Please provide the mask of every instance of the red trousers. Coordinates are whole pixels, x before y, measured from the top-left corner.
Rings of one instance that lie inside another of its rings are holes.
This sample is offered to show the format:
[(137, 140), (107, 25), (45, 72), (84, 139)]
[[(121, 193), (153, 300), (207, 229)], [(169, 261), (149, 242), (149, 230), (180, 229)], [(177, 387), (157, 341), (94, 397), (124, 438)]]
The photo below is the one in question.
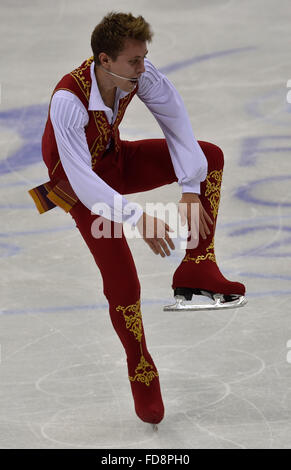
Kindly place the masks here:
[[(165, 139), (153, 139), (132, 142), (128, 141), (122, 141), (121, 151), (117, 154), (113, 151), (107, 152), (99, 162), (97, 168), (98, 175), (110, 186), (123, 195), (150, 190), (177, 181), (171, 159)], [(94, 220), (100, 216), (92, 214), (80, 201), (70, 211), (83, 238), (90, 250), (100, 270), (103, 280), (103, 290), (111, 308), (117, 303), (126, 305), (138, 301), (140, 293), (140, 287), (134, 262), (126, 239), (122, 231), (122, 238), (94, 238), (91, 233), (91, 226)], [(208, 161), (208, 173), (218, 170), (222, 172), (223, 164), (223, 154), (219, 147), (211, 143), (198, 141)], [(201, 200), (205, 208), (208, 201), (205, 199), (206, 181), (201, 186)], [(114, 222), (112, 222), (111, 233), (114, 233)]]
[[(121, 238), (94, 238), (91, 233), (91, 225), (98, 215), (94, 215), (79, 201), (70, 212), (83, 238), (91, 252), (100, 271), (103, 279), (103, 291), (108, 301), (111, 321), (123, 345), (127, 355), (128, 371), (137, 414), (143, 421), (158, 422), (162, 419), (164, 413), (160, 391), (158, 373), (154, 363), (147, 349), (143, 327), (140, 305), (140, 285), (134, 261), (126, 239), (123, 233)], [(97, 170), (98, 175), (110, 186), (123, 195), (150, 190), (177, 181), (165, 138), (132, 142), (123, 141), (118, 155), (112, 151), (107, 152), (98, 163)], [(223, 154), (219, 147), (209, 143), (200, 141), (199, 143), (208, 161), (208, 174), (216, 170), (222, 174), (223, 162)], [(207, 190), (206, 182), (201, 184), (201, 200), (206, 210), (211, 214), (209, 198), (204, 198)], [(111, 222), (111, 232), (113, 235), (115, 222)], [(221, 177), (218, 190), (220, 195)]]
[[(122, 195), (150, 190), (177, 181), (165, 139), (155, 139), (132, 142), (123, 141), (118, 155), (113, 150), (108, 152), (100, 159), (96, 170), (98, 174), (105, 182)], [(122, 238), (94, 238), (91, 233), (91, 226), (94, 220), (100, 216), (93, 214), (79, 201), (70, 211), (82, 236), (91, 252), (100, 271), (103, 279), (103, 291), (112, 309), (116, 304), (127, 305), (135, 303), (140, 297), (140, 286), (134, 262), (126, 238), (122, 232)], [(111, 233), (114, 233), (114, 222), (112, 222)]]

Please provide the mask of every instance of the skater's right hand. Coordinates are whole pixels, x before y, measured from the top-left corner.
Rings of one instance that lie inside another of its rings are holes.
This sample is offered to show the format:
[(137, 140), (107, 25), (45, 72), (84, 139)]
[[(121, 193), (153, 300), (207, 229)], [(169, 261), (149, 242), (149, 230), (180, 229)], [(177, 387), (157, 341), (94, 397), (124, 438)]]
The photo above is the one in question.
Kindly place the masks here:
[(142, 216), (141, 216), (136, 225), (140, 233), (144, 240), (149, 246), (155, 254), (159, 254), (163, 257), (171, 255), (168, 246), (172, 249), (175, 249), (175, 245), (170, 237), (168, 232), (170, 231), (175, 232), (162, 220), (151, 216), (143, 212)]

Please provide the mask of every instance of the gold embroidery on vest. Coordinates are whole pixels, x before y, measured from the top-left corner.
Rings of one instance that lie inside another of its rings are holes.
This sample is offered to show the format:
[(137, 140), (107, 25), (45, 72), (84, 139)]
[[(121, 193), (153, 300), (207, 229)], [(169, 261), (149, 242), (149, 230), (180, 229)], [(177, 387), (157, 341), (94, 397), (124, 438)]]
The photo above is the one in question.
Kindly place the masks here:
[(122, 311), (124, 318), (126, 322), (126, 328), (133, 333), (136, 339), (140, 344), (141, 355), (139, 363), (135, 370), (135, 376), (133, 377), (129, 376), (129, 380), (133, 382), (136, 381), (143, 383), (148, 387), (154, 378), (159, 376), (157, 372), (154, 369), (153, 365), (147, 362), (143, 354), (142, 346), (141, 342), (142, 336), (142, 319), (140, 307), (140, 298), (136, 303), (125, 307), (119, 305), (116, 309), (118, 311)]
[(93, 152), (91, 152), (91, 158), (92, 156), (91, 162), (92, 170), (95, 166), (96, 162), (99, 155), (106, 150), (106, 147), (109, 141), (110, 136), (111, 132), (111, 128), (107, 120), (104, 112), (100, 111), (94, 111), (93, 114), (98, 134), (98, 136), (94, 143), (96, 146)]
[(120, 149), (120, 146), (118, 142), (118, 135), (119, 131), (118, 129), (119, 125), (122, 120), (127, 107), (132, 98), (135, 94), (137, 90), (134, 90), (119, 101), (119, 107), (115, 122), (114, 123), (112, 128), (113, 130), (115, 145), (115, 150), (117, 153)]
[[(111, 136), (114, 137), (115, 149), (116, 153), (120, 150), (120, 146), (118, 143), (118, 138), (119, 134), (118, 127), (122, 119), (129, 102), (136, 91), (133, 91), (120, 100), (117, 116), (115, 122), (112, 126), (109, 124), (104, 111), (93, 111), (94, 119), (98, 133), (98, 137), (94, 142), (91, 148), (92, 149), (91, 156), (91, 167), (94, 169), (99, 155), (105, 151)], [(91, 82), (85, 78), (84, 71), (90, 66), (94, 59), (93, 55), (85, 61), (84, 65), (79, 67), (71, 72), (72, 77), (74, 78), (88, 101), (89, 101), (91, 88)]]
[(79, 66), (77, 69), (73, 70), (70, 74), (76, 81), (87, 100), (88, 101), (89, 101), (91, 86), (91, 82), (85, 78), (85, 77), (83, 72), (90, 66), (94, 59), (94, 57), (92, 56), (86, 60), (83, 66)]
[[(91, 161), (91, 165), (92, 169), (94, 169), (97, 159), (99, 152), (98, 154), (99, 146), (98, 147), (99, 134), (94, 141), (91, 148), (90, 147)], [(96, 145), (96, 149), (95, 147)]]
[(116, 131), (124, 115), (126, 109), (132, 97), (132, 93), (130, 93), (120, 100), (119, 104), (119, 108), (115, 122), (113, 126), (114, 131)]

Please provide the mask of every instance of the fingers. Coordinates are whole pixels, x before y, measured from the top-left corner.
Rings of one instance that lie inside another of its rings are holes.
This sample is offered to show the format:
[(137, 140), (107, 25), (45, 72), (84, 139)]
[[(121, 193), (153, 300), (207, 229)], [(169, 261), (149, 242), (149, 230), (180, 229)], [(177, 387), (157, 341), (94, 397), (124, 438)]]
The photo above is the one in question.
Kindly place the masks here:
[(165, 255), (170, 256), (170, 251), (168, 247), (168, 245), (171, 249), (175, 250), (175, 246), (171, 238), (170, 238), (168, 233), (166, 232), (165, 236), (165, 240), (162, 238), (152, 239), (148, 239), (147, 242), (150, 247), (155, 254), (160, 255), (165, 258)]
[[(165, 257), (165, 255), (170, 256), (170, 254), (171, 254), (166, 242), (165, 243), (164, 239), (157, 239), (152, 241), (152, 248), (155, 254), (159, 254), (163, 257)], [(175, 249), (175, 247), (173, 243), (172, 244), (172, 240), (167, 238), (167, 241), (169, 245), (172, 249)]]
[(213, 225), (213, 222), (209, 215), (207, 213), (205, 209), (203, 207), (203, 213), (201, 218), (200, 218), (203, 231), (204, 231), (205, 237), (206, 239), (206, 235), (209, 235), (210, 233), (209, 224)]
[(175, 246), (172, 239), (170, 237), (169, 232), (174, 232), (174, 230), (166, 223), (159, 219), (154, 218), (154, 228), (153, 233), (149, 236), (145, 236), (143, 237), (146, 242), (154, 253), (163, 257), (171, 255), (169, 248), (174, 250)]
[(184, 226), (187, 220), (187, 205), (183, 204), (180, 203), (178, 207), (178, 209), (181, 219), (181, 225)]
[(164, 257), (165, 255), (170, 256), (170, 252), (168, 247), (166, 243), (163, 239), (160, 239), (159, 242), (160, 247), (163, 251), (162, 250), (161, 256)]
[[(151, 242), (147, 242), (150, 247), (155, 254), (158, 255), (160, 254), (163, 257), (165, 257), (165, 253), (166, 253), (169, 257), (170, 253), (164, 241), (162, 240), (152, 240)], [(165, 252), (163, 251), (164, 248)], [(163, 249), (162, 248), (163, 246)]]
[(175, 246), (171, 238), (170, 237), (168, 232), (174, 232), (174, 230), (166, 223), (162, 221), (158, 221), (160, 222), (159, 230), (158, 228), (156, 235), (156, 238), (151, 241), (153, 242), (155, 249), (155, 251), (163, 257), (165, 257), (165, 255), (170, 256), (170, 251), (168, 247), (169, 247), (174, 250)]
[(206, 236), (210, 234), (210, 231), (206, 222), (203, 216), (200, 216), (200, 224), (199, 231), (203, 239), (205, 239), (208, 237)]
[(152, 241), (145, 240), (146, 242), (154, 253), (157, 255), (159, 254), (159, 251), (155, 245)]
[(173, 250), (175, 249), (175, 246), (172, 239), (170, 237), (168, 233), (166, 233), (165, 238), (170, 248)]
[(167, 242), (170, 248), (174, 250), (175, 248), (175, 246), (172, 239), (170, 237), (168, 232), (170, 231), (173, 232), (175, 231), (170, 227), (169, 226), (169, 225), (165, 223), (166, 232), (165, 233), (165, 239)]
[(205, 218), (207, 219), (208, 223), (211, 223), (209, 224), (213, 225), (213, 222), (211, 218), (208, 214), (204, 208), (203, 209)]
[[(199, 234), (203, 237), (201, 238), (206, 239), (209, 234), (211, 233), (209, 228), (209, 224), (213, 225), (213, 222), (211, 218), (201, 204), (200, 203), (199, 218)], [(191, 215), (193, 218), (193, 215), (189, 211), (188, 216), (188, 221), (189, 227), (193, 228), (192, 232), (194, 237), (196, 232), (197, 235), (197, 229), (195, 233), (196, 226), (195, 225), (195, 220), (191, 222)]]
[[(181, 218), (182, 225), (188, 222), (191, 232), (191, 242), (196, 246), (190, 247), (195, 248), (199, 243), (199, 235), (205, 240), (211, 232), (209, 227), (215, 223), (213, 221), (200, 202), (198, 206), (196, 202), (196, 210), (191, 209), (191, 205), (183, 204), (181, 208), (179, 206), (179, 211)], [(170, 249), (174, 250), (175, 246), (170, 236), (169, 232), (174, 232), (174, 230), (166, 223), (160, 219), (154, 218), (154, 228), (151, 232), (151, 235), (148, 234), (143, 236), (144, 239), (154, 253), (163, 257), (170, 256)], [(184, 210), (186, 206), (187, 211)]]

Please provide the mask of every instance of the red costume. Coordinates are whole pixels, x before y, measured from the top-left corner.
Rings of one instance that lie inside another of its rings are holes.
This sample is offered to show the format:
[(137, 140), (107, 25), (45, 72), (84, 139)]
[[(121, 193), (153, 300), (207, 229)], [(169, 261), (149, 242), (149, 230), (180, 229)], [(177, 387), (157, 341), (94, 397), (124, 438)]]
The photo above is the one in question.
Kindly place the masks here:
[[(93, 214), (78, 199), (69, 182), (60, 160), (52, 124), (48, 115), (42, 142), (43, 159), (48, 168), (50, 180), (46, 183), (30, 190), (30, 194), (33, 198), (40, 213), (45, 212), (58, 205), (72, 216), (82, 236), (93, 256), (103, 278), (103, 291), (108, 301), (112, 323), (124, 347), (127, 356), (128, 372), (137, 415), (146, 422), (159, 423), (165, 414), (160, 388), (158, 371), (147, 349), (142, 320), (140, 300), (140, 285), (135, 266), (128, 244), (123, 232), (121, 238), (93, 238), (91, 231), (92, 222), (101, 216)], [(136, 88), (120, 101), (117, 118), (113, 126), (108, 123), (105, 113), (100, 111), (88, 111), (89, 122), (86, 128), (88, 147), (92, 156), (92, 169), (110, 186), (123, 195), (150, 190), (177, 181), (165, 138), (132, 142), (120, 140), (118, 128), (127, 107), (137, 90)], [(217, 268), (214, 251), (214, 235), (218, 210), (223, 167), (223, 154), (219, 147), (210, 143), (199, 142), (208, 162), (208, 176), (201, 186), (201, 201), (203, 206), (214, 221), (206, 240), (201, 240), (197, 248), (193, 250), (187, 250), (185, 257), (174, 274), (172, 287), (188, 287), (199, 288), (226, 294), (244, 294), (245, 290), (242, 284), (226, 280)], [(54, 90), (65, 89), (77, 95), (87, 109), (91, 89), (90, 66), (93, 56), (75, 70), (63, 77)], [(110, 148), (106, 150), (110, 137), (113, 139)], [(116, 222), (111, 222), (112, 234)]]

